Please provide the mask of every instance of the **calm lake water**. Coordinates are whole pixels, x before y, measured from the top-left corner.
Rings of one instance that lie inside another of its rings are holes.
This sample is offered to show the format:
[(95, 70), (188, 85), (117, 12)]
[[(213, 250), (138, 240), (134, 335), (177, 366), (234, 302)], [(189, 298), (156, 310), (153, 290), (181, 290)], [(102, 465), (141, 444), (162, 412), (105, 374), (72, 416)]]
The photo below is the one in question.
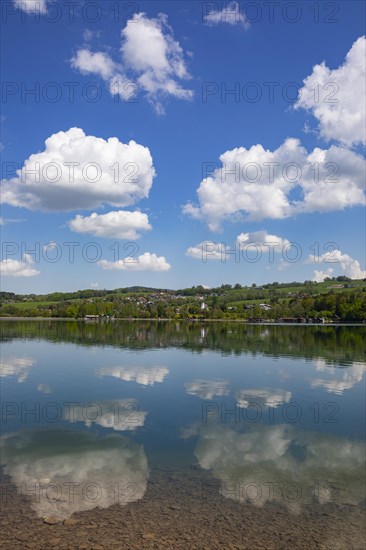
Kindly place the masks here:
[(8, 481), (32, 499), (31, 507), (38, 517), (51, 516), (62, 519), (80, 511), (107, 508), (116, 503), (126, 506), (145, 498), (149, 480), (157, 472), (192, 472), (200, 499), (213, 487), (222, 501), (229, 499), (239, 506), (258, 508), (276, 504), (297, 515), (308, 506), (364, 506), (366, 327), (270, 326), (219, 323), (135, 322), (88, 323), (72, 321), (1, 321), (2, 347), (1, 370), (2, 414), (1, 462)]

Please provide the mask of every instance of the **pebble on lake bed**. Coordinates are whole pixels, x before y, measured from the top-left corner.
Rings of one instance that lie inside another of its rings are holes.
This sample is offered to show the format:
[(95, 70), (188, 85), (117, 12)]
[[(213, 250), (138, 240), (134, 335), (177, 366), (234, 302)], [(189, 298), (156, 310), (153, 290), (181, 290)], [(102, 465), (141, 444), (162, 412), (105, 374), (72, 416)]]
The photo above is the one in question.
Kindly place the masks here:
[(43, 518), (44, 523), (48, 524), (49, 525), (54, 525), (60, 523), (60, 519), (51, 516), (47, 516)]
[(78, 524), (79, 523), (78, 520), (72, 518), (68, 518), (64, 520), (63, 523), (64, 526), (74, 526)]

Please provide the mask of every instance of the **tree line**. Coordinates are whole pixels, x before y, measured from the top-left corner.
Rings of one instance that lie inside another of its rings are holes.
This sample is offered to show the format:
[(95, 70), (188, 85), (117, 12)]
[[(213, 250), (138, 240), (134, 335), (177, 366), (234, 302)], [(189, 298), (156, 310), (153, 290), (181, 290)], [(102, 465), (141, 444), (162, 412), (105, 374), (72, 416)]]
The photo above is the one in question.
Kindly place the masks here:
[[(114, 296), (109, 299), (104, 294), (102, 298), (94, 294), (92, 298), (80, 298), (76, 301), (65, 299), (61, 301), (43, 305), (22, 304), (21, 308), (13, 303), (2, 303), (0, 310), (0, 315), (7, 316), (73, 318), (83, 318), (87, 315), (96, 315), (103, 317), (157, 319), (157, 318), (176, 319), (186, 318), (205, 319), (266, 319), (271, 320), (287, 318), (303, 318), (309, 320), (319, 318), (336, 321), (353, 322), (366, 322), (366, 288), (353, 290), (341, 291), (336, 292), (332, 290), (326, 293), (314, 295), (305, 294), (291, 298), (283, 298), (276, 292), (267, 292), (264, 296), (257, 292), (243, 291), (242, 295), (236, 294), (235, 299), (239, 302), (237, 306), (230, 307), (230, 293), (213, 295), (204, 297), (206, 307), (202, 310), (201, 301), (194, 299), (174, 298), (166, 294), (163, 299), (157, 299), (151, 300), (147, 294), (140, 295), (136, 294), (128, 299), (118, 296)], [(258, 302), (249, 304), (246, 300), (253, 300), (254, 295), (257, 300), (263, 296), (270, 307), (266, 310), (262, 308)]]

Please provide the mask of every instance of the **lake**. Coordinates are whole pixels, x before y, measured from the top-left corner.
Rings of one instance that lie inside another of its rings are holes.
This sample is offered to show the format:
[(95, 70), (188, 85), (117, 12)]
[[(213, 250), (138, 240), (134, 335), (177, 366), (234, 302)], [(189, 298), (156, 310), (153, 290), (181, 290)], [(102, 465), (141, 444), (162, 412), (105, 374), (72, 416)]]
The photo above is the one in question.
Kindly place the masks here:
[(2, 425), (1, 449), (3, 504), (2, 524), (5, 547), (22, 548), (64, 547), (99, 548), (364, 548), (365, 478), (365, 414), (366, 326), (282, 326), (211, 323), (120, 321), (107, 322), (2, 320), (1, 325), (2, 350), (1, 367)]

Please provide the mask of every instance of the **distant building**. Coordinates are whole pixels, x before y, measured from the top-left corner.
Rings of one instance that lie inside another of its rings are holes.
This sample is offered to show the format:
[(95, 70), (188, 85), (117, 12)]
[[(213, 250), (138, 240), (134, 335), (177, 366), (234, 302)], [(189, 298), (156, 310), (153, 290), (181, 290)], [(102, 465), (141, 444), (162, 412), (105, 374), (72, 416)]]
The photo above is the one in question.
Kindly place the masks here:
[(306, 318), (298, 317), (287, 317), (285, 318), (279, 319), (280, 322), (287, 323), (306, 323)]
[(271, 306), (268, 304), (259, 304), (259, 307), (263, 310), (271, 310)]

